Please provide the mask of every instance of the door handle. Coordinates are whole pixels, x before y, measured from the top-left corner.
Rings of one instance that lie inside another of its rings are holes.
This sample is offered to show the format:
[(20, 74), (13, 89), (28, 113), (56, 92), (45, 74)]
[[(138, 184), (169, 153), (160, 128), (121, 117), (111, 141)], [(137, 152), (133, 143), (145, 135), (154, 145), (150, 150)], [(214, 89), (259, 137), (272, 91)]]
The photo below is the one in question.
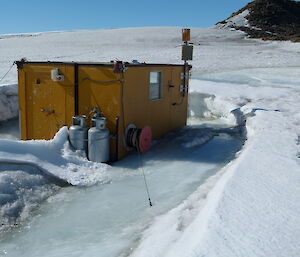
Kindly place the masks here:
[(51, 110), (42, 108), (41, 111), (42, 112), (44, 112), (50, 115), (50, 114), (54, 114), (55, 112), (55, 110)]

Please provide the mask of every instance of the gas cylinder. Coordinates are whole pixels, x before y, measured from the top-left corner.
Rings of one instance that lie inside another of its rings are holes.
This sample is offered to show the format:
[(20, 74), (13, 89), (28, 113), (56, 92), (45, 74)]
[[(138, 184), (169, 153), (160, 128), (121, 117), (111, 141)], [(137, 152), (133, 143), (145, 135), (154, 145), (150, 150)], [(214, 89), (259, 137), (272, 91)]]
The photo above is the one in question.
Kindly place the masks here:
[(69, 139), (72, 146), (75, 150), (82, 150), (87, 151), (87, 150), (88, 129), (85, 124), (86, 120), (86, 116), (82, 115), (83, 116), (74, 116), (73, 119), (73, 124), (69, 129)]
[(99, 162), (105, 162), (109, 161), (109, 152), (110, 154), (109, 143), (110, 133), (108, 129), (106, 127), (106, 119), (103, 117), (96, 117), (92, 119), (92, 125), (93, 127), (88, 130), (88, 157), (90, 161)]

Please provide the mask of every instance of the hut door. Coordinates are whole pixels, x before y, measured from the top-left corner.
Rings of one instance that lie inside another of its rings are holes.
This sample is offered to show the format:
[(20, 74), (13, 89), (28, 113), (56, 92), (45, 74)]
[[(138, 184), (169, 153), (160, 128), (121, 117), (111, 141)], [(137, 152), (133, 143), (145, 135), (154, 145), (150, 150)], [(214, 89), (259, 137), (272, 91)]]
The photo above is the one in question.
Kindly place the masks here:
[(182, 81), (181, 77), (182, 71), (181, 69), (176, 67), (177, 68), (172, 68), (172, 81), (170, 90), (171, 92), (170, 114), (171, 118), (171, 125), (173, 129), (182, 127), (186, 124), (187, 112), (187, 95), (183, 97), (181, 92), (180, 91), (180, 87), (182, 83)]
[(50, 75), (50, 71), (43, 71), (39, 72), (35, 71), (36, 72), (26, 72), (26, 101), (27, 133), (27, 139), (51, 139), (61, 126), (62, 127), (65, 123), (65, 90), (60, 84), (51, 80)]

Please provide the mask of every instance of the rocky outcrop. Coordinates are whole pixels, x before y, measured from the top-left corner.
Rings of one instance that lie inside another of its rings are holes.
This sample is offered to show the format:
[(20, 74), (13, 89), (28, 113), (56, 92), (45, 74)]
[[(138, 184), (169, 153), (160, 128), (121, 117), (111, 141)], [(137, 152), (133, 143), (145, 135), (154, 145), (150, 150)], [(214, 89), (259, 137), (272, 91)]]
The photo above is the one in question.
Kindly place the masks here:
[[(219, 26), (225, 26), (234, 28), (246, 32), (251, 38), (261, 38), (265, 40), (290, 40), (296, 42), (300, 42), (300, 1), (282, 0), (255, 0), (244, 7), (237, 12), (233, 13), (228, 19), (218, 23)], [(247, 14), (244, 18), (248, 21), (246, 25), (232, 22), (233, 19), (239, 15), (246, 12), (247, 10)]]

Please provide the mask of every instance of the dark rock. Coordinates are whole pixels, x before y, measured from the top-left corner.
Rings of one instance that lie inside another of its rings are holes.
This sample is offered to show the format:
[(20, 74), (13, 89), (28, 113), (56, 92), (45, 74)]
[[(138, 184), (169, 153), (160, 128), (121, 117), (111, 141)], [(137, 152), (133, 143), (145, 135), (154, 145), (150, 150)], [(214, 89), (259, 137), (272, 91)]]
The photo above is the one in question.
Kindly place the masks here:
[[(246, 27), (230, 26), (236, 29), (246, 32), (250, 37), (255, 38), (260, 38), (264, 40), (290, 40), (296, 42), (300, 42), (300, 2), (289, 0), (255, 0), (244, 7), (237, 12), (233, 13), (229, 18), (230, 18), (246, 10), (250, 10), (250, 14), (245, 18), (248, 20), (250, 27)], [(218, 24), (227, 24), (226, 20), (223, 21)], [(260, 30), (254, 28), (256, 28), (262, 29)]]

